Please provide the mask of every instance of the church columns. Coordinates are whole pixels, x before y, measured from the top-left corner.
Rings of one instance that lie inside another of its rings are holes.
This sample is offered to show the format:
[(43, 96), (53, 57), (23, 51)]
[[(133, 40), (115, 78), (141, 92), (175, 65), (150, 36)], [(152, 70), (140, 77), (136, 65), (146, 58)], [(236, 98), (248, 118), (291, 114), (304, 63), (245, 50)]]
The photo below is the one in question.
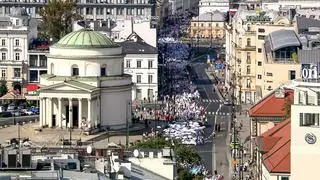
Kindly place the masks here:
[(62, 98), (58, 98), (58, 112), (57, 119), (59, 128), (63, 127), (62, 126), (62, 119), (63, 121), (62, 116)]
[(39, 121), (39, 125), (41, 129), (44, 125), (43, 120), (43, 114), (45, 110), (43, 107), (43, 101), (42, 103), (43, 99), (44, 98), (40, 98), (39, 102), (40, 101), (39, 109), (40, 107)]
[(48, 124), (49, 128), (51, 128), (53, 123), (52, 122), (52, 107), (53, 109), (52, 104), (52, 98), (47, 98), (48, 110), (47, 109), (48, 113), (47, 116), (48, 122), (49, 126)]
[(42, 126), (46, 126), (47, 125), (46, 116), (47, 112), (46, 111), (47, 106), (46, 108), (46, 98), (42, 98), (41, 103), (42, 101), (42, 108), (41, 106), (42, 110), (42, 116), (41, 114), (42, 120)]
[(69, 100), (69, 128), (72, 128), (73, 126), (73, 119), (72, 112), (73, 114), (72, 109), (72, 98), (67, 99)]
[(81, 128), (82, 126), (82, 100), (80, 97), (78, 100), (78, 127)]
[(91, 116), (92, 116), (91, 113), (91, 99), (87, 99), (88, 103), (88, 119), (87, 117), (88, 128), (91, 128), (92, 127)]

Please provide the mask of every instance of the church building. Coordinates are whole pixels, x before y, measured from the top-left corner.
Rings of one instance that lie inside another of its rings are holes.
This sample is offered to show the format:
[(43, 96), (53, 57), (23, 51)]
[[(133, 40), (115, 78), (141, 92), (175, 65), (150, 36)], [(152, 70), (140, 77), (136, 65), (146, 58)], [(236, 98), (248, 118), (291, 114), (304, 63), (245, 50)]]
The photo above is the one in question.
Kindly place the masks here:
[(131, 75), (124, 74), (123, 69), (123, 63), (125, 54), (123, 54), (121, 46), (99, 32), (87, 29), (82, 29), (68, 34), (50, 48), (50, 53), (47, 55), (48, 73), (40, 76), (40, 127), (77, 128), (82, 128), (88, 131), (102, 127), (107, 127), (112, 129), (125, 128), (127, 121), (131, 124), (131, 94), (132, 84)]

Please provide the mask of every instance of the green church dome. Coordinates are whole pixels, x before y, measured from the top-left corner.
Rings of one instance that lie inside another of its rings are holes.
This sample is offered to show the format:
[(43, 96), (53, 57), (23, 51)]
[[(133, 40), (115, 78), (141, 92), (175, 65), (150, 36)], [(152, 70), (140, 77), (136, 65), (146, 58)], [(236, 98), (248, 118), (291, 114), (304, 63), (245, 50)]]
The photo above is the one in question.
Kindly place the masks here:
[(82, 48), (112, 48), (119, 47), (119, 45), (110, 39), (105, 35), (97, 31), (94, 31), (90, 29), (80, 29), (82, 30), (75, 31), (68, 34), (62, 38), (55, 44), (54, 43), (53, 47), (64, 48), (75, 48), (73, 49)]

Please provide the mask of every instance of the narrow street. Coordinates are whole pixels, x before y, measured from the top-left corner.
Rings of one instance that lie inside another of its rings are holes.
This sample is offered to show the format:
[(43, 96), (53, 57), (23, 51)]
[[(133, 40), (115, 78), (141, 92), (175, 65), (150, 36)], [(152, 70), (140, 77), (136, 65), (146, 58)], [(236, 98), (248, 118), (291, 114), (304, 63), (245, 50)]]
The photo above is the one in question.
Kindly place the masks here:
[[(231, 114), (231, 107), (224, 105), (224, 101), (220, 99), (216, 91), (214, 91), (213, 82), (209, 78), (205, 70), (207, 67), (206, 61), (206, 57), (198, 59), (191, 64), (192, 70), (195, 74), (193, 78), (193, 83), (197, 85), (201, 98), (201, 103), (205, 108), (206, 112), (206, 116), (208, 120), (208, 128), (205, 129), (205, 135), (206, 139), (205, 144), (196, 146), (202, 158), (204, 165), (213, 172), (217, 170), (219, 174), (223, 175), (225, 179), (229, 179), (229, 163), (227, 157), (228, 153), (228, 148), (229, 142), (227, 142), (228, 133), (229, 127), (229, 123), (231, 120), (230, 112)], [(220, 132), (216, 132), (216, 138), (212, 138), (212, 134), (215, 126), (214, 122), (216, 117), (216, 123), (220, 125)], [(221, 108), (219, 109), (220, 104)]]

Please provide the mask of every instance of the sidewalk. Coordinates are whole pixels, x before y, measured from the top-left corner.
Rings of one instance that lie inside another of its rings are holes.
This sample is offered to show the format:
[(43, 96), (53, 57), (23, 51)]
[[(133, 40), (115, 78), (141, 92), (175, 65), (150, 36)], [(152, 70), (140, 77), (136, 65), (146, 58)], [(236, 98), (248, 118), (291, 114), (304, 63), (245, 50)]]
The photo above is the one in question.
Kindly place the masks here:
[[(246, 171), (243, 171), (243, 179), (246, 180), (251, 174), (252, 169), (252, 165), (250, 163), (250, 120), (247, 112), (251, 105), (242, 105), (242, 110), (240, 115), (240, 112), (236, 112), (236, 122), (235, 126), (238, 131), (237, 137), (238, 137), (240, 144), (243, 144), (243, 156), (241, 156), (241, 153), (237, 152), (237, 164), (248, 165)], [(239, 173), (241, 172), (238, 170), (242, 168), (237, 168), (238, 172), (234, 173), (234, 168), (231, 169), (231, 174), (236, 174), (236, 178), (234, 179), (240, 179)]]

